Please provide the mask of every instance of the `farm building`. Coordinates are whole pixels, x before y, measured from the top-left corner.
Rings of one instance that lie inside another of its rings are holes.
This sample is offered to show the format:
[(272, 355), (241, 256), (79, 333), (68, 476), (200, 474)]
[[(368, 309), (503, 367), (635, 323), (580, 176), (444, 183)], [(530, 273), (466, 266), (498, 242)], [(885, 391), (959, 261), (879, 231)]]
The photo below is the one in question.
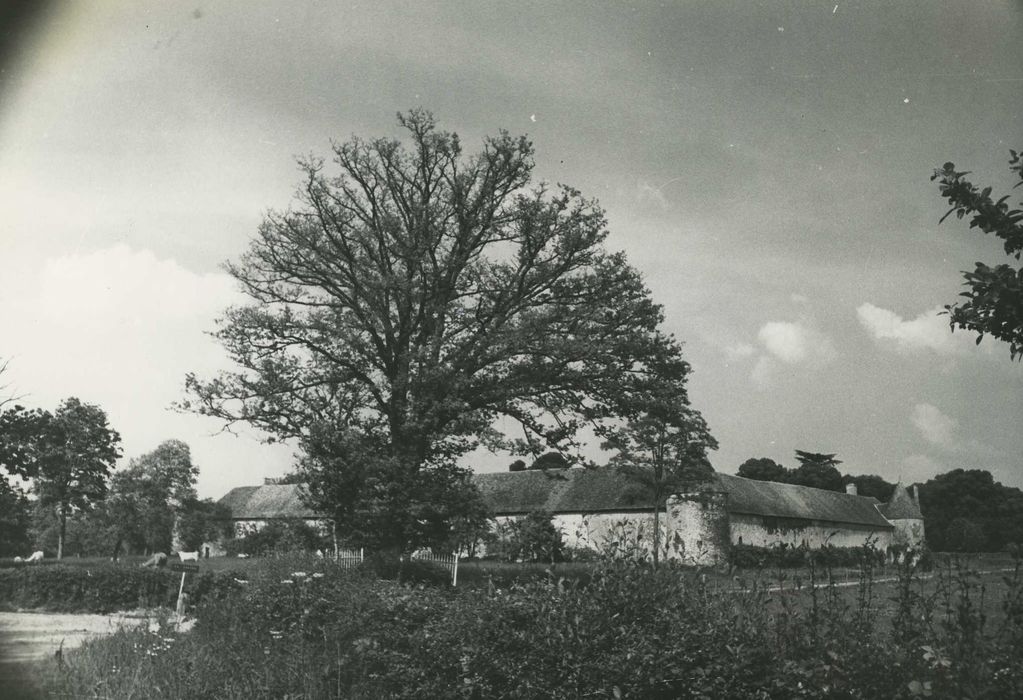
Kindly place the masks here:
[[(236, 487), (219, 499), (219, 503), (226, 506), (231, 511), (232, 533), (237, 537), (262, 529), (270, 522), (286, 520), (301, 520), (320, 529), (325, 534), (331, 532), (332, 524), (330, 520), (315, 512), (303, 503), (301, 490), (303, 486), (292, 484), (279, 484), (273, 479), (266, 479), (264, 485)], [(216, 556), (224, 554), (222, 547), (215, 543), (204, 543), (212, 555)]]
[[(658, 519), (663, 542), (670, 545), (668, 556), (700, 564), (722, 560), (731, 544), (770, 546), (781, 544), (817, 548), (827, 545), (850, 547), (871, 543), (882, 550), (894, 545), (911, 546), (923, 543), (923, 522), (918, 503), (900, 483), (888, 504), (852, 492), (842, 493), (800, 486), (753, 480), (717, 472), (712, 480), (693, 492), (670, 496)], [(614, 468), (606, 467), (592, 469), (572, 468), (475, 474), (474, 480), (499, 525), (536, 511), (549, 512), (569, 546), (600, 548), (612, 539), (621, 538), (651, 542), (654, 523), (652, 499), (634, 482)], [(255, 530), (275, 519), (302, 519), (329, 529), (330, 522), (301, 503), (301, 486), (269, 483), (262, 486), (237, 487), (219, 501), (230, 508), (236, 535)]]
[[(869, 543), (883, 550), (893, 545), (917, 545), (923, 542), (923, 520), (917, 503), (900, 484), (888, 505), (852, 492), (842, 493), (800, 486), (747, 479), (717, 472), (712, 480), (697, 491), (670, 497), (660, 517), (661, 541), (670, 544), (668, 556), (704, 564), (723, 559), (730, 544), (769, 546), (781, 544), (818, 548), (828, 544), (839, 547), (860, 546)], [(613, 468), (569, 469), (476, 474), (475, 482), (500, 523), (540, 509), (552, 514), (568, 545), (597, 548), (612, 538), (651, 540), (654, 524), (652, 501), (635, 483)]]

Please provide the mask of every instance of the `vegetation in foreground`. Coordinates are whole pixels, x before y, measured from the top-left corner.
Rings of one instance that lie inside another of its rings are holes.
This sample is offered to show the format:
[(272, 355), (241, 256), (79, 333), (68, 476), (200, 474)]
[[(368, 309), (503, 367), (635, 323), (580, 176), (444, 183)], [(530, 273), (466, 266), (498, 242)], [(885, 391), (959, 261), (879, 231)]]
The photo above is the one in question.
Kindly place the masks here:
[(46, 691), (57, 697), (250, 698), (794, 698), (1002, 698), (1023, 696), (1023, 574), (1019, 565), (997, 585), (951, 560), (926, 580), (904, 566), (893, 583), (880, 584), (867, 561), (855, 586), (828, 585), (829, 571), (810, 565), (807, 582), (825, 585), (794, 590), (791, 574), (778, 575), (790, 591), (779, 593), (770, 577), (728, 580), (666, 565), (657, 570), (633, 561), (609, 559), (597, 562), (588, 581), (571, 582), (553, 577), (511, 586), (454, 589), (405, 585), (308, 559), (271, 559), (251, 581), (199, 605), (197, 626), (187, 634), (131, 628), (89, 644), (45, 668)]

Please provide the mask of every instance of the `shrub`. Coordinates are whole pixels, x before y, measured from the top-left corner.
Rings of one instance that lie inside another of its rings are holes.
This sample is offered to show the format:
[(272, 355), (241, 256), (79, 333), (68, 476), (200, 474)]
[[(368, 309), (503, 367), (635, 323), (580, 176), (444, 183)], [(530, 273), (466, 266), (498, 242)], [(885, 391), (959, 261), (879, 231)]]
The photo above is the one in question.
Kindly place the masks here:
[(228, 540), (224, 543), (225, 550), (232, 555), (244, 554), (250, 556), (261, 556), (299, 552), (312, 552), (318, 550), (330, 550), (333, 544), (314, 526), (302, 520), (277, 520), (268, 522), (264, 527), (246, 533), (236, 538)]
[(751, 545), (735, 544), (729, 549), (729, 562), (731, 566), (744, 569), (773, 568), (793, 568), (804, 567), (810, 564), (823, 568), (836, 567), (856, 568), (868, 562), (872, 565), (883, 564), (885, 557), (884, 552), (871, 546), (851, 547), (843, 547), (827, 546), (815, 549), (782, 545), (770, 547), (760, 547)]
[[(155, 640), (130, 630), (66, 655), (67, 666), (47, 683), (52, 696), (132, 697), (142, 686), (152, 698), (208, 697), (405, 698), (757, 698), (1023, 698), (1023, 582), (1019, 566), (1006, 582), (1004, 623), (995, 627), (985, 620), (984, 591), (978, 576), (951, 559), (926, 586), (909, 563), (900, 565), (894, 595), (897, 614), (890, 624), (879, 624), (878, 607), (890, 596), (875, 594), (869, 558), (865, 560), (858, 589), (830, 585), (771, 592), (756, 581), (739, 588), (716, 585), (711, 574), (690, 572), (668, 562), (657, 570), (639, 561), (601, 560), (585, 587), (554, 576), (504, 589), (441, 590), (375, 580), (366, 569), (344, 570), (328, 561), (273, 559), (252, 582), (199, 606), (199, 622), (192, 633)], [(160, 647), (156, 656), (138, 653)]]
[[(88, 566), (76, 565), (25, 566), (15, 569), (0, 569), (0, 609), (38, 609), (59, 612), (103, 613), (141, 608), (174, 607), (181, 575), (167, 570), (147, 569), (104, 562)], [(238, 585), (229, 572), (200, 572), (187, 575), (185, 589), (193, 604), (206, 598), (217, 597)]]
[(564, 547), (561, 532), (553, 523), (553, 516), (545, 511), (534, 511), (521, 518), (508, 521), (499, 526), (496, 537), (488, 548), (488, 553), (497, 558), (505, 561), (540, 562), (554, 563), (562, 560)]

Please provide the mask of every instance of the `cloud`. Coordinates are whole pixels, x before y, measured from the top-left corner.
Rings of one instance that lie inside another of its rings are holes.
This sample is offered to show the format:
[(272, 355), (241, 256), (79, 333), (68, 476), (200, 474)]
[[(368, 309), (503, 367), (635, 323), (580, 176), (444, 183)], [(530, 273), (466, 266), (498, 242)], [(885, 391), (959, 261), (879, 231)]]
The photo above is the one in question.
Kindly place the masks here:
[(955, 420), (941, 412), (937, 407), (927, 403), (919, 403), (914, 406), (911, 415), (911, 421), (927, 441), (939, 446), (951, 446), (954, 440)]
[(834, 358), (836, 354), (834, 346), (828, 337), (821, 333), (796, 322), (768, 322), (759, 331), (758, 338), (769, 353), (786, 364), (794, 364), (811, 363), (816, 365), (825, 364)]
[(908, 352), (929, 350), (939, 354), (948, 355), (965, 352), (973, 343), (967, 333), (951, 334), (947, 318), (940, 315), (941, 306), (922, 313), (912, 320), (905, 320), (895, 312), (875, 306), (869, 303), (865, 303), (857, 308), (857, 315), (861, 324), (876, 341), (893, 341), (898, 350)]
[(107, 411), (111, 426), (121, 433), (126, 458), (152, 450), (163, 440), (177, 437), (193, 447), (193, 458), (201, 467), (200, 489), (215, 495), (255, 477), (281, 471), (270, 466), (290, 462), (290, 448), (283, 451), (259, 444), (251, 434), (237, 440), (231, 436), (209, 437), (221, 427), (216, 421), (168, 410), (172, 403), (183, 398), (184, 375), (191, 370), (205, 377), (231, 366), (221, 346), (206, 334), (224, 307), (244, 301), (230, 276), (221, 273), (197, 274), (171, 260), (161, 260), (149, 251), (120, 246), (48, 259), (35, 269), (9, 269), (0, 262), (0, 272), (10, 284), (0, 295), (0, 316), (5, 322), (0, 354), (11, 359), (10, 380), (26, 404), (53, 410), (61, 400), (74, 395)]
[(797, 367), (819, 368), (830, 362), (838, 355), (830, 338), (802, 322), (786, 322), (772, 321), (764, 324), (758, 332), (758, 340), (762, 349), (758, 351), (752, 344), (742, 343), (726, 346), (725, 351), (729, 360), (752, 357), (757, 357), (749, 377), (757, 388), (764, 389), (770, 386), (787, 365), (792, 368)]

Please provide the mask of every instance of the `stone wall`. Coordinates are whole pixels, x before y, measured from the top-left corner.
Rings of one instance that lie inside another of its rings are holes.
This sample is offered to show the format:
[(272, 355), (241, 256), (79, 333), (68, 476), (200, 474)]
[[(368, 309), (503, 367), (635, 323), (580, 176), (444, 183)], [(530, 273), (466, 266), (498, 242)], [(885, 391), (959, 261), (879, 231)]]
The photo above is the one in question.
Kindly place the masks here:
[(895, 529), (893, 535), (893, 539), (892, 544), (900, 546), (913, 547), (918, 547), (924, 544), (925, 538), (923, 519), (897, 519), (891, 521)]
[(729, 515), (726, 507), (727, 495), (721, 492), (706, 491), (697, 493), (681, 494), (670, 497), (668, 503), (669, 527), (673, 532), (667, 558), (675, 559), (687, 564), (711, 565), (726, 561), (729, 547)]
[(892, 531), (856, 525), (823, 521), (768, 517), (742, 514), (730, 514), (730, 543), (764, 547), (769, 547), (784, 544), (795, 547), (804, 546), (811, 548), (819, 548), (829, 545), (837, 547), (857, 547), (872, 543), (876, 548), (885, 549), (892, 544)]

